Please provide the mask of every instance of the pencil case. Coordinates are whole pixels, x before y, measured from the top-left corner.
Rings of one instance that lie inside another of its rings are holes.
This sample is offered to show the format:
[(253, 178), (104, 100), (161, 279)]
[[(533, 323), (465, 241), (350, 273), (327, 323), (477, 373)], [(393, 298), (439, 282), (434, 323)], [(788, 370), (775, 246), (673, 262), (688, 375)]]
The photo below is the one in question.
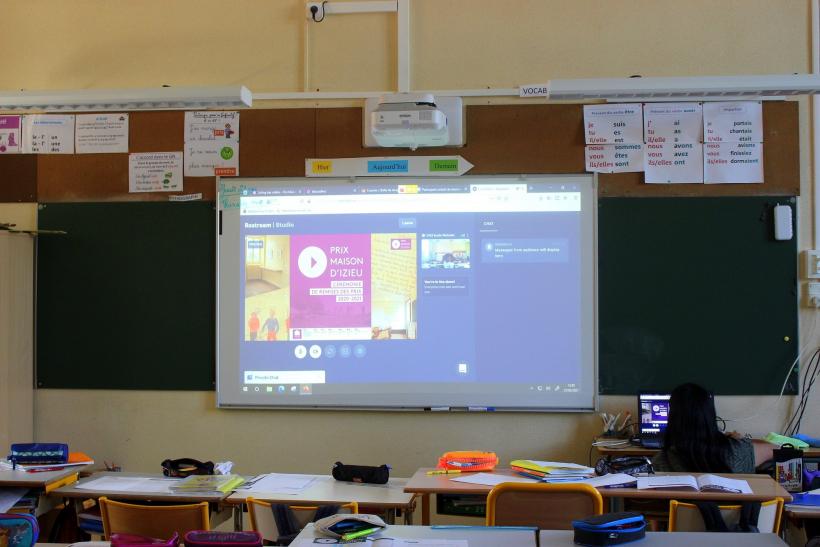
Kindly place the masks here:
[(494, 469), (498, 463), (498, 457), (494, 452), (474, 451), (451, 451), (444, 454), (438, 459), (438, 468), (451, 470), (470, 471), (489, 471)]
[(574, 530), (574, 544), (589, 546), (600, 546), (617, 545), (639, 540), (644, 538), (646, 523), (643, 515), (636, 512), (622, 512), (600, 515), (573, 521), (572, 525)]
[(39, 534), (39, 529), (37, 520), (33, 516), (26, 514), (10, 514), (0, 513), (0, 545), (7, 547), (32, 547), (37, 541)]
[(175, 532), (172, 537), (166, 540), (153, 538), (136, 534), (118, 533), (112, 533), (110, 539), (111, 547), (177, 547), (179, 544), (179, 536)]
[(203, 531), (196, 530), (187, 532), (184, 536), (184, 543), (186, 547), (262, 547), (263, 539), (260, 533), (255, 531), (236, 531), (232, 532), (222, 531)]
[(378, 484), (386, 484), (389, 479), (389, 474), (390, 468), (388, 465), (374, 466), (348, 465), (339, 462), (335, 462), (332, 469), (332, 476), (339, 481)]
[(16, 443), (11, 445), (11, 449), (8, 458), (11, 462), (22, 464), (57, 464), (66, 463), (68, 460), (69, 453), (67, 444), (55, 443)]

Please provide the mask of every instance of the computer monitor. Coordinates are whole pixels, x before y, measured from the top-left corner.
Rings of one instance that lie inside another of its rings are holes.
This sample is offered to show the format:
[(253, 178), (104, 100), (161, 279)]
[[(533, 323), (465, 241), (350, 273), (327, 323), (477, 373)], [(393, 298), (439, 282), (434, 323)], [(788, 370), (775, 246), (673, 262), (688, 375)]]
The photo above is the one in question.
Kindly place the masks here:
[(639, 398), (640, 431), (641, 437), (659, 435), (663, 433), (668, 423), (670, 394), (654, 393), (640, 393)]

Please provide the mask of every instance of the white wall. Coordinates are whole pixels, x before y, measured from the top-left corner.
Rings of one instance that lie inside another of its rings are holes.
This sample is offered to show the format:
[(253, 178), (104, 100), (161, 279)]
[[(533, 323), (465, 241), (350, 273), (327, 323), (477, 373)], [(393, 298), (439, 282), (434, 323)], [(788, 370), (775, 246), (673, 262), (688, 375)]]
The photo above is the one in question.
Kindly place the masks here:
[[(33, 313), (34, 309), (33, 290), (33, 258), (34, 238), (26, 234), (13, 234), (0, 231), (0, 447), (6, 451), (11, 442), (32, 442), (34, 433), (33, 398)], [(20, 205), (0, 204), (0, 223), (13, 223), (20, 229), (30, 229), (35, 227), (36, 206), (32, 204)]]

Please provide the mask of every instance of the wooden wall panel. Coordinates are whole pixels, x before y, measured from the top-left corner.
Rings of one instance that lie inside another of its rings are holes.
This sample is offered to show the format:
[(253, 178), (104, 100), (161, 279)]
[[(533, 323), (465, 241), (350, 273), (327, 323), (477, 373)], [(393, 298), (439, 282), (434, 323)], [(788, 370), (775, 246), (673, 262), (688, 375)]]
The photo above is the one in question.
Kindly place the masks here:
[(466, 107), (467, 141), (461, 154), (476, 166), (468, 174), (487, 174), (584, 173), (584, 144), (582, 108), (577, 105), (531, 105), (491, 106), (484, 105)]
[(316, 157), (316, 114), (321, 110), (311, 109), (279, 109), (275, 110), (250, 110), (242, 112), (240, 118), (240, 175), (254, 177), (277, 176), (303, 177), (305, 172), (305, 158)]
[(8, 155), (0, 155), (0, 202), (37, 202), (37, 155), (10, 154)]
[[(362, 108), (242, 110), (240, 129), (240, 176), (295, 177), (304, 176), (304, 158), (358, 157), (394, 155), (460, 155), (475, 165), (469, 175), (507, 174), (584, 173), (583, 107), (577, 104), (537, 105), (478, 105), (466, 107), (466, 146), (458, 148), (429, 148), (412, 151), (404, 149), (363, 148), (362, 143)], [(164, 192), (128, 194), (128, 154), (0, 156), (0, 201), (68, 202), (73, 201), (166, 201), (171, 194)], [(696, 184), (644, 185), (642, 173), (601, 174), (599, 195), (603, 197), (630, 196), (664, 196), (799, 195), (799, 102), (764, 102), (764, 184), (710, 185)], [(183, 150), (184, 112), (135, 112), (130, 115), (130, 151), (135, 152), (173, 151)], [(206, 200), (215, 200), (215, 179), (211, 177), (192, 178), (186, 177), (182, 194), (201, 192)]]

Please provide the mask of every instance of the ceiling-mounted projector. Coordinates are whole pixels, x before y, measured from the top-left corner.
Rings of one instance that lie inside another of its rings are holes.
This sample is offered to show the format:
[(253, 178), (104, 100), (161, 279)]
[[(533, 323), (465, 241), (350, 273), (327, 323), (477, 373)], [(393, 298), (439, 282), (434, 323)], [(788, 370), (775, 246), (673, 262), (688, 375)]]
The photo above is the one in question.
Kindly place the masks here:
[[(451, 142), (450, 117), (438, 104), (433, 94), (421, 94), (403, 93), (383, 96), (379, 99), (369, 99), (366, 105), (366, 114), (369, 110), (369, 127), (365, 128), (365, 143), (370, 146), (393, 147), (406, 147), (414, 150), (419, 147), (445, 146), (449, 144), (462, 144), (461, 133), (461, 98), (446, 97), (449, 109), (457, 104), (458, 142)], [(367, 139), (368, 132), (372, 139)]]

